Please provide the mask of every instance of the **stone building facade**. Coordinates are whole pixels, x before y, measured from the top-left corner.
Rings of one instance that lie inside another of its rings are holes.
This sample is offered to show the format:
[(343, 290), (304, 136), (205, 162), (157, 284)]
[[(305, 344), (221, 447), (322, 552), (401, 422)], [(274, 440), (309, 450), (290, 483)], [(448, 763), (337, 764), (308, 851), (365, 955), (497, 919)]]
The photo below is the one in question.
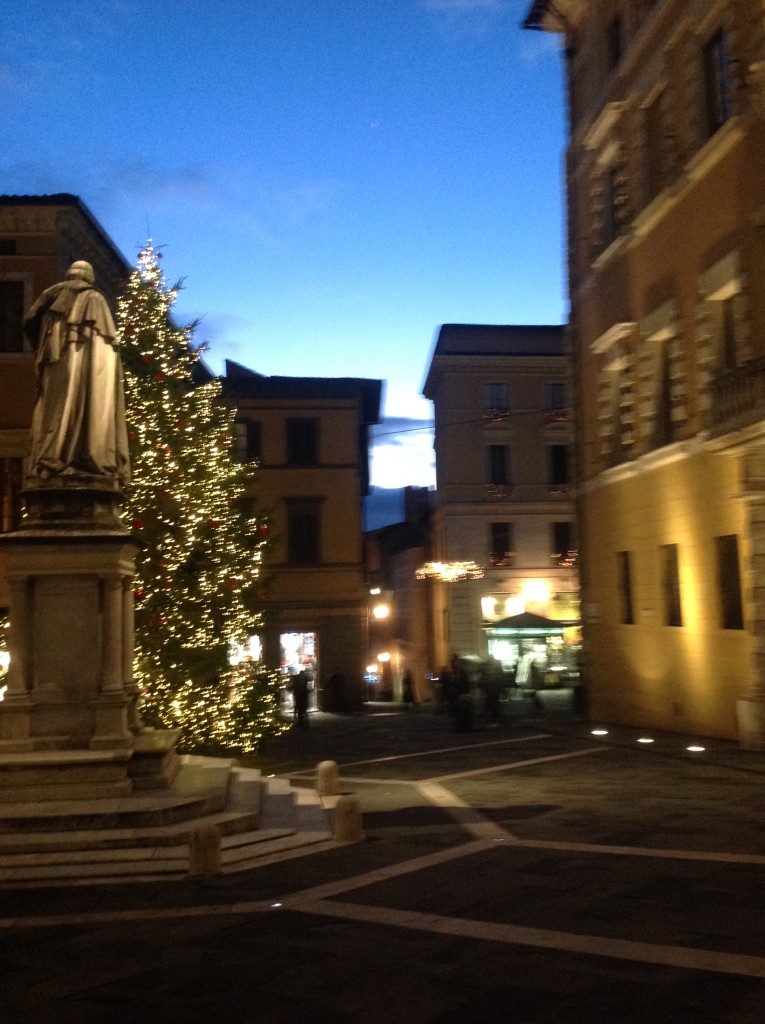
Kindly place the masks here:
[[(270, 516), (270, 544), (264, 560), (263, 572), (266, 613), (263, 646), (268, 664), (280, 664), (285, 676), (305, 666), (315, 677), (314, 703), (320, 706), (357, 707), (363, 699), (363, 678), (368, 656), (369, 597), (364, 559), (362, 498), (368, 491), (368, 428), (379, 420), (382, 382), (368, 379), (264, 376), (228, 360), (222, 381), (224, 397), (236, 410), (238, 457), (258, 464), (251, 496), (257, 510)], [(343, 694), (322, 692), (327, 678), (335, 672), (344, 679)]]
[(442, 564), (470, 563), (474, 577), (450, 581), (435, 577), (432, 592), (432, 617), (437, 665), (447, 664), (452, 653), (484, 657), (490, 652), (489, 627), (524, 612), (572, 624), (579, 620), (576, 523), (573, 483), (573, 432), (569, 399), (570, 363), (563, 326), (508, 326), (447, 324), (440, 328), (422, 392), (434, 405), (437, 489), (431, 541), (434, 561)]
[(569, 270), (575, 381), (585, 653), (592, 713), (607, 720), (733, 738), (757, 747), (765, 743), (765, 294), (765, 11), (761, 0), (535, 0), (528, 12), (525, 27), (559, 32), (564, 40), (570, 132), (567, 157)]

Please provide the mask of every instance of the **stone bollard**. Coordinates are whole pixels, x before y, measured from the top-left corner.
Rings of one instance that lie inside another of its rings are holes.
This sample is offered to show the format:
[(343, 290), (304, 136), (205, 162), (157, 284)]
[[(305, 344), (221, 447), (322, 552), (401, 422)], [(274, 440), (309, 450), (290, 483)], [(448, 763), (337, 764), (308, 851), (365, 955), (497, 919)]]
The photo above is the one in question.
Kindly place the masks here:
[(211, 824), (197, 826), (189, 835), (189, 864), (188, 875), (197, 877), (220, 874), (222, 861), (221, 850), (221, 834), (218, 827)]
[(320, 796), (331, 796), (336, 795), (338, 787), (338, 767), (336, 762), (329, 760), (318, 763), (317, 772), (316, 790)]
[(363, 837), (361, 805), (359, 799), (353, 796), (341, 796), (337, 802), (334, 813), (334, 838), (336, 842), (345, 843), (359, 842)]

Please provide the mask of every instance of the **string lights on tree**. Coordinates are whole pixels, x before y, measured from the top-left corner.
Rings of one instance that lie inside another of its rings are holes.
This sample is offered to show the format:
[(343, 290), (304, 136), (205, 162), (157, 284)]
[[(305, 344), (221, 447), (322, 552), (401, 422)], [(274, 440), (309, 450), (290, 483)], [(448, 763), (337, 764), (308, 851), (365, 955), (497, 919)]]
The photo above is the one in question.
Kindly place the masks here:
[(193, 327), (174, 327), (170, 315), (180, 286), (169, 287), (160, 268), (161, 253), (150, 243), (140, 252), (136, 265), (122, 291), (118, 308), (132, 469), (124, 516), (142, 543), (135, 562), (136, 678), (144, 693), (140, 714), (149, 725), (183, 729), (181, 745), (185, 748), (255, 750), (263, 738), (283, 730), (278, 704), (278, 676), (258, 662), (232, 657), (262, 625), (259, 595), (262, 551), (267, 539), (267, 521), (252, 514), (245, 495), (252, 468), (232, 459), (234, 413), (223, 403), (220, 381), (208, 377), (200, 362), (203, 348), (192, 345)]

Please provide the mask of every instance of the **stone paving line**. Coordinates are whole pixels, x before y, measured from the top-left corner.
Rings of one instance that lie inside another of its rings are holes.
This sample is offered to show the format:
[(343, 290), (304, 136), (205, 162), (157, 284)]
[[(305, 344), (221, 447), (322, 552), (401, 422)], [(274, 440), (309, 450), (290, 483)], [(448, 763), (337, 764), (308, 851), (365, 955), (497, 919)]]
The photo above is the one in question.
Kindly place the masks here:
[[(543, 840), (522, 840), (486, 817), (444, 786), (444, 782), (605, 751), (608, 747), (596, 747), (505, 764), (421, 780), (357, 779), (367, 785), (389, 785), (395, 781), (413, 786), (429, 803), (443, 809), (474, 838), (458, 846), (414, 858), (268, 900), (232, 902), (205, 906), (131, 910), (0, 918), (0, 929), (49, 927), (86, 924), (95, 925), (123, 922), (283, 912), (310, 914), (363, 923), (437, 933), (500, 943), (619, 959), (633, 962), (754, 978), (765, 978), (765, 957), (551, 930), (354, 903), (335, 898), (366, 887), (494, 849), (498, 841), (510, 847), (612, 856), (623, 856), (765, 865), (765, 856)], [(409, 753), (347, 764), (345, 768), (367, 763), (387, 762), (419, 755)], [(508, 739), (486, 744), (491, 746), (514, 742)], [(343, 784), (354, 780), (342, 775)]]

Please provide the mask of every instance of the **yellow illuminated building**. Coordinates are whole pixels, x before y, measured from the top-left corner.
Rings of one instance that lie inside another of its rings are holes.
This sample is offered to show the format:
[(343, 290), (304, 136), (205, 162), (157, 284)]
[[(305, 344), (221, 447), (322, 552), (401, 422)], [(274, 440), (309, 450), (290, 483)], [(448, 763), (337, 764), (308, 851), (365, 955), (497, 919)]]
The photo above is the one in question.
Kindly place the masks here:
[(602, 720), (738, 739), (747, 747), (765, 746), (765, 138), (765, 8), (760, 0), (538, 0), (529, 7), (525, 27), (560, 33), (564, 47), (570, 130), (567, 164), (571, 333), (574, 356), (585, 668), (591, 713)]

